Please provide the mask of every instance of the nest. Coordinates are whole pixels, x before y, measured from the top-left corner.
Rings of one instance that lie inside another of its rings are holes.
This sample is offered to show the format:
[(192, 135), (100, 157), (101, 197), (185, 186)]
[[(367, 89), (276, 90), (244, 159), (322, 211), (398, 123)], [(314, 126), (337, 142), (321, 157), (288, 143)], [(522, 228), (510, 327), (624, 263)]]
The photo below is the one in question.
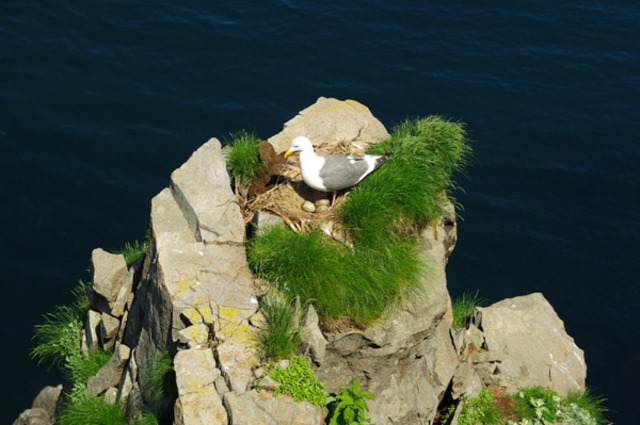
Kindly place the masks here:
[[(300, 233), (306, 233), (317, 227), (321, 227), (326, 233), (339, 240), (344, 240), (340, 227), (337, 214), (338, 206), (345, 201), (346, 194), (342, 193), (336, 200), (334, 207), (329, 211), (316, 212), (312, 213), (304, 210), (302, 206), (305, 201), (315, 202), (317, 194), (302, 181), (297, 157), (284, 158), (283, 154), (276, 155), (269, 143), (261, 142), (260, 155), (265, 163), (259, 174), (249, 186), (248, 190), (236, 191), (246, 226), (251, 222), (256, 211), (265, 211), (280, 216), (293, 231)], [(317, 151), (322, 154), (335, 154), (358, 155), (364, 153), (364, 147), (351, 144), (345, 141), (318, 146)], [(331, 199), (333, 193), (326, 193), (325, 197)]]

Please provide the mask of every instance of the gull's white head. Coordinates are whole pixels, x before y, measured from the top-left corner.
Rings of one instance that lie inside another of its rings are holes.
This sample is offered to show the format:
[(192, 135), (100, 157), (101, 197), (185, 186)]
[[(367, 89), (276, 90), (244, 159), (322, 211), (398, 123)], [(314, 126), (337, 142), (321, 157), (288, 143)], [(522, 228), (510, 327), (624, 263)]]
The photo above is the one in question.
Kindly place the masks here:
[(285, 158), (291, 155), (295, 152), (299, 152), (309, 150), (313, 151), (313, 147), (311, 141), (307, 137), (303, 136), (299, 136), (294, 138), (290, 146), (289, 150), (284, 154)]

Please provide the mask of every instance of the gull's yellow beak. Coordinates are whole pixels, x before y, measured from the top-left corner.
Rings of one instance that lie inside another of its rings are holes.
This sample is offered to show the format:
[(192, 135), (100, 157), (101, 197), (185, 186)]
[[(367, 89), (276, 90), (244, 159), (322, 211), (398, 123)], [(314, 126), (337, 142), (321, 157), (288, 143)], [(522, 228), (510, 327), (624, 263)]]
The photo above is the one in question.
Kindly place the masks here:
[(285, 152), (284, 157), (287, 158), (295, 152), (291, 150), (289, 150)]

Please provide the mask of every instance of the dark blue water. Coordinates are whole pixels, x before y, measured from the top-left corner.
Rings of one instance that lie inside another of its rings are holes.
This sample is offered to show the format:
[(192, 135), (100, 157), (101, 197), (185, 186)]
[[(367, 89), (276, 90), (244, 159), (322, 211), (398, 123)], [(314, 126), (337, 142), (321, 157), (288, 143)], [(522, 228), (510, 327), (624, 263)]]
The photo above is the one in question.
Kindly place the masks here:
[(488, 302), (541, 290), (552, 303), (579, 346), (587, 352), (588, 385), (608, 399), (615, 423), (634, 423), (640, 380), (639, 279), (640, 207), (640, 4), (636, 1), (551, 1), (433, 2), (427, 5), (403, 1), (340, 2), (329, 0), (313, 7), (290, 1), (195, 2), (88, 0), (82, 2), (7, 0), (0, 4), (0, 174), (2, 181), (0, 257), (2, 288), (0, 315), (3, 406), (0, 420), (8, 424), (28, 405), (43, 385), (60, 382), (60, 375), (29, 360), (31, 329), (54, 305), (70, 302), (69, 291), (85, 273), (93, 247), (111, 249), (143, 236), (148, 226), (150, 199), (168, 184), (169, 173), (211, 136), (222, 138), (232, 131), (248, 128), (265, 139), (281, 130), (282, 124), (320, 96), (355, 99), (365, 104), (389, 129), (406, 117), (442, 114), (467, 123), (477, 157), (458, 197), (465, 207), (459, 227), (460, 242), (447, 268), (452, 296), (476, 289)]

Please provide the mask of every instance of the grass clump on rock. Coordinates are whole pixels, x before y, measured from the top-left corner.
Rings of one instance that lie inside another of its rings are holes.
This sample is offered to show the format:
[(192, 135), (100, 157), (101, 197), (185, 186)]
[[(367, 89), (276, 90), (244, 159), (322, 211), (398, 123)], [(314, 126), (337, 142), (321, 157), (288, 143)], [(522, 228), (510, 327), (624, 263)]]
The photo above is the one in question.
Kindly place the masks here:
[(84, 324), (89, 308), (88, 291), (91, 285), (80, 281), (78, 286), (73, 290), (74, 300), (70, 306), (56, 306), (52, 312), (43, 315), (44, 323), (35, 326), (33, 339), (39, 344), (31, 351), (31, 357), (38, 359), (38, 365), (46, 361), (50, 362), (50, 367), (55, 366), (64, 371), (68, 369), (68, 360), (80, 355), (79, 336)]
[(282, 226), (272, 228), (256, 236), (248, 245), (248, 256), (250, 264), (259, 275), (274, 284), (280, 292), (291, 298), (298, 296), (302, 303), (311, 303), (315, 305), (325, 327), (347, 322), (356, 327), (364, 327), (380, 316), (384, 309), (419, 288), (420, 278), (425, 270), (416, 248), (419, 242), (417, 232), (430, 221), (442, 216), (448, 190), (456, 189), (453, 174), (463, 170), (470, 152), (463, 124), (449, 121), (438, 116), (420, 119), (408, 120), (395, 128), (391, 137), (372, 147), (369, 153), (395, 152), (385, 164), (352, 189), (346, 201), (337, 211), (352, 246), (329, 239), (318, 228), (306, 234), (297, 234)]
[(262, 297), (259, 302), (261, 310), (265, 318), (265, 322), (258, 335), (258, 342), (261, 350), (266, 361), (276, 362), (281, 359), (286, 359), (296, 354), (300, 345), (301, 341), (302, 320), (303, 310), (300, 304), (299, 297), (292, 300), (275, 292), (270, 292)]
[(470, 293), (464, 292), (460, 297), (455, 299), (452, 303), (452, 313), (453, 317), (452, 328), (462, 328), (467, 326), (473, 312), (476, 307), (481, 307), (485, 305), (485, 301), (479, 297), (479, 292), (477, 291), (474, 293)]
[(176, 383), (176, 375), (173, 363), (173, 358), (167, 351), (159, 352), (150, 358), (148, 367), (141, 379), (141, 393), (146, 405), (146, 410), (137, 421), (135, 425), (169, 425), (173, 423), (173, 410), (178, 394)]
[(256, 175), (261, 164), (259, 149), (260, 139), (252, 133), (248, 133), (245, 129), (234, 133), (230, 134), (230, 140), (224, 142), (229, 146), (226, 156), (227, 171), (237, 185), (246, 187)]

